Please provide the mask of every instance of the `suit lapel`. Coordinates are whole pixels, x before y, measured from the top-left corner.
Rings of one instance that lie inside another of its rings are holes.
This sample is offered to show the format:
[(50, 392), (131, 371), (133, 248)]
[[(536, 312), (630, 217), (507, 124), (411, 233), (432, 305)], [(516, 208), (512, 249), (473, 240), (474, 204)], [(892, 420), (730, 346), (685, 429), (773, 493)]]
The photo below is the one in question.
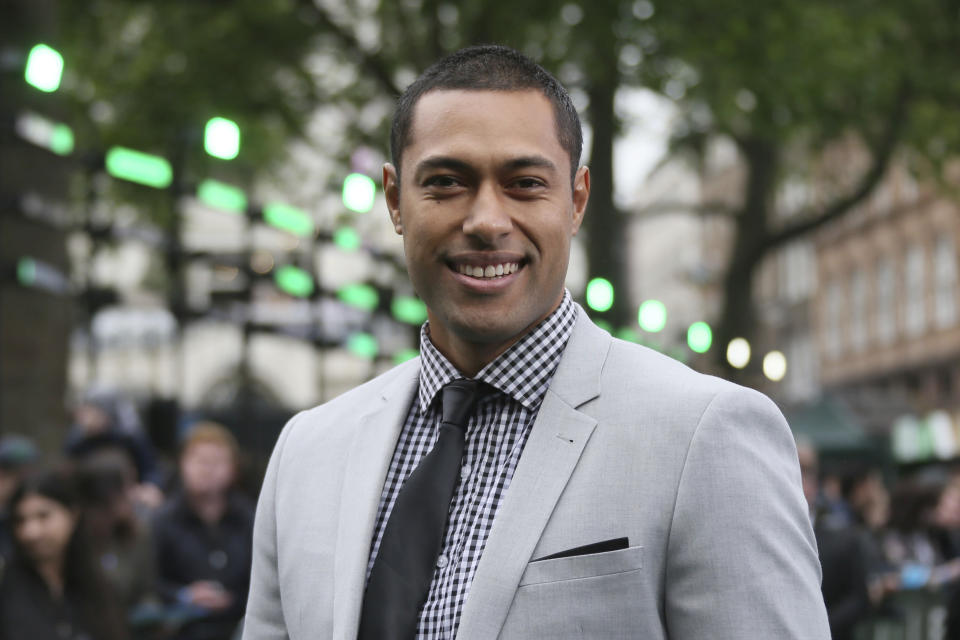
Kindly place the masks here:
[(349, 451), (342, 488), (334, 565), (334, 608), (333, 637), (352, 640), (357, 634), (371, 540), (382, 489), (396, 443), (417, 384), (418, 366), (411, 366), (384, 389), (381, 396), (374, 400), (374, 408), (358, 420), (355, 437)]
[(599, 395), (599, 376), (610, 342), (609, 336), (590, 322), (582, 311), (535, 421), (507, 493), (497, 513), (466, 601), (457, 635), (461, 638), (497, 638), (509, 610), (522, 574), (561, 495), (596, 425), (595, 420), (576, 408)]

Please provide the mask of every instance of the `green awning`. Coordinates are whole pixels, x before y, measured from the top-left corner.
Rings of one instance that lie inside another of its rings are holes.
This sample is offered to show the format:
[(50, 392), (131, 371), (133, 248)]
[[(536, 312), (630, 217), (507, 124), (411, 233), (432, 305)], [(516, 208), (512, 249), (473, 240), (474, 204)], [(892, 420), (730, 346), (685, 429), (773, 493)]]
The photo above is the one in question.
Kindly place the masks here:
[(824, 397), (815, 402), (797, 409), (786, 414), (787, 420), (795, 436), (808, 438), (820, 452), (843, 452), (873, 450), (875, 446), (854, 414), (840, 402), (830, 397)]

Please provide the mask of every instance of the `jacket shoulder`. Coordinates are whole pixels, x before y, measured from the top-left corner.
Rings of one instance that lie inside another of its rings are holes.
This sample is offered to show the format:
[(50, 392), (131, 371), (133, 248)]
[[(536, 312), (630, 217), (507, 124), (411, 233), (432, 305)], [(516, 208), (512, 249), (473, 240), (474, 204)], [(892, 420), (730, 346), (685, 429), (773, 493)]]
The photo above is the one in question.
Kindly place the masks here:
[(618, 339), (612, 337), (611, 346), (603, 371), (603, 376), (608, 379), (616, 377), (626, 377), (632, 386), (640, 386), (654, 391), (659, 394), (681, 394), (688, 398), (699, 397), (710, 398), (721, 392), (730, 391), (751, 391), (746, 388), (718, 377), (698, 372), (681, 362), (647, 347)]
[(339, 424), (346, 425), (354, 421), (376, 402), (389, 395), (413, 388), (419, 374), (421, 358), (417, 357), (394, 367), (364, 383), (320, 405), (300, 412), (289, 421), (285, 429), (290, 431), (290, 437), (307, 425), (314, 427), (318, 425), (335, 426)]

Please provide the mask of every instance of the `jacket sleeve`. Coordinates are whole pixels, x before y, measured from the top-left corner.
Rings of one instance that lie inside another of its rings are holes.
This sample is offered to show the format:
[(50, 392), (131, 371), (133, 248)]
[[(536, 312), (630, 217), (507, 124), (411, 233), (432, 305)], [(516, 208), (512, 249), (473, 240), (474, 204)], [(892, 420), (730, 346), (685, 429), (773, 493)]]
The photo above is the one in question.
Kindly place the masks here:
[(278, 566), (276, 495), (282, 469), (283, 448), (297, 420), (296, 415), (284, 428), (274, 448), (265, 476), (259, 498), (254, 521), (251, 576), (243, 630), (243, 640), (281, 640), (289, 637), (282, 605)]
[(821, 572), (814, 536), (802, 492), (795, 444), (785, 420), (774, 404), (759, 392), (738, 388), (717, 393), (705, 410), (691, 440), (678, 487), (669, 537), (665, 582), (665, 614), (670, 640), (768, 638), (783, 640), (829, 640), (830, 633), (820, 588)]

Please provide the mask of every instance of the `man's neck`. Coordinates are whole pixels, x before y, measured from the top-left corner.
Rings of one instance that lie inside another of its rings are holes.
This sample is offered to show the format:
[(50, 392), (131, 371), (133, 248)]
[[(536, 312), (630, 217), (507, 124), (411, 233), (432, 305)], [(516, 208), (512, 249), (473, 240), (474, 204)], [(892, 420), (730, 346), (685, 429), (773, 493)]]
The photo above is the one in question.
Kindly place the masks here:
[(446, 345), (439, 344), (431, 335), (431, 340), (436, 348), (445, 357), (466, 377), (472, 378), (487, 365), (523, 337), (519, 335), (507, 342), (494, 345), (479, 343), (468, 343), (456, 344), (461, 341), (454, 340)]
[(479, 341), (467, 339), (447, 329), (438, 323), (431, 322), (429, 326), (429, 337), (434, 347), (466, 377), (472, 378), (487, 365), (527, 335), (536, 327), (559, 308), (563, 301), (563, 295), (548, 313), (537, 319), (521, 331), (513, 336), (499, 341)]

